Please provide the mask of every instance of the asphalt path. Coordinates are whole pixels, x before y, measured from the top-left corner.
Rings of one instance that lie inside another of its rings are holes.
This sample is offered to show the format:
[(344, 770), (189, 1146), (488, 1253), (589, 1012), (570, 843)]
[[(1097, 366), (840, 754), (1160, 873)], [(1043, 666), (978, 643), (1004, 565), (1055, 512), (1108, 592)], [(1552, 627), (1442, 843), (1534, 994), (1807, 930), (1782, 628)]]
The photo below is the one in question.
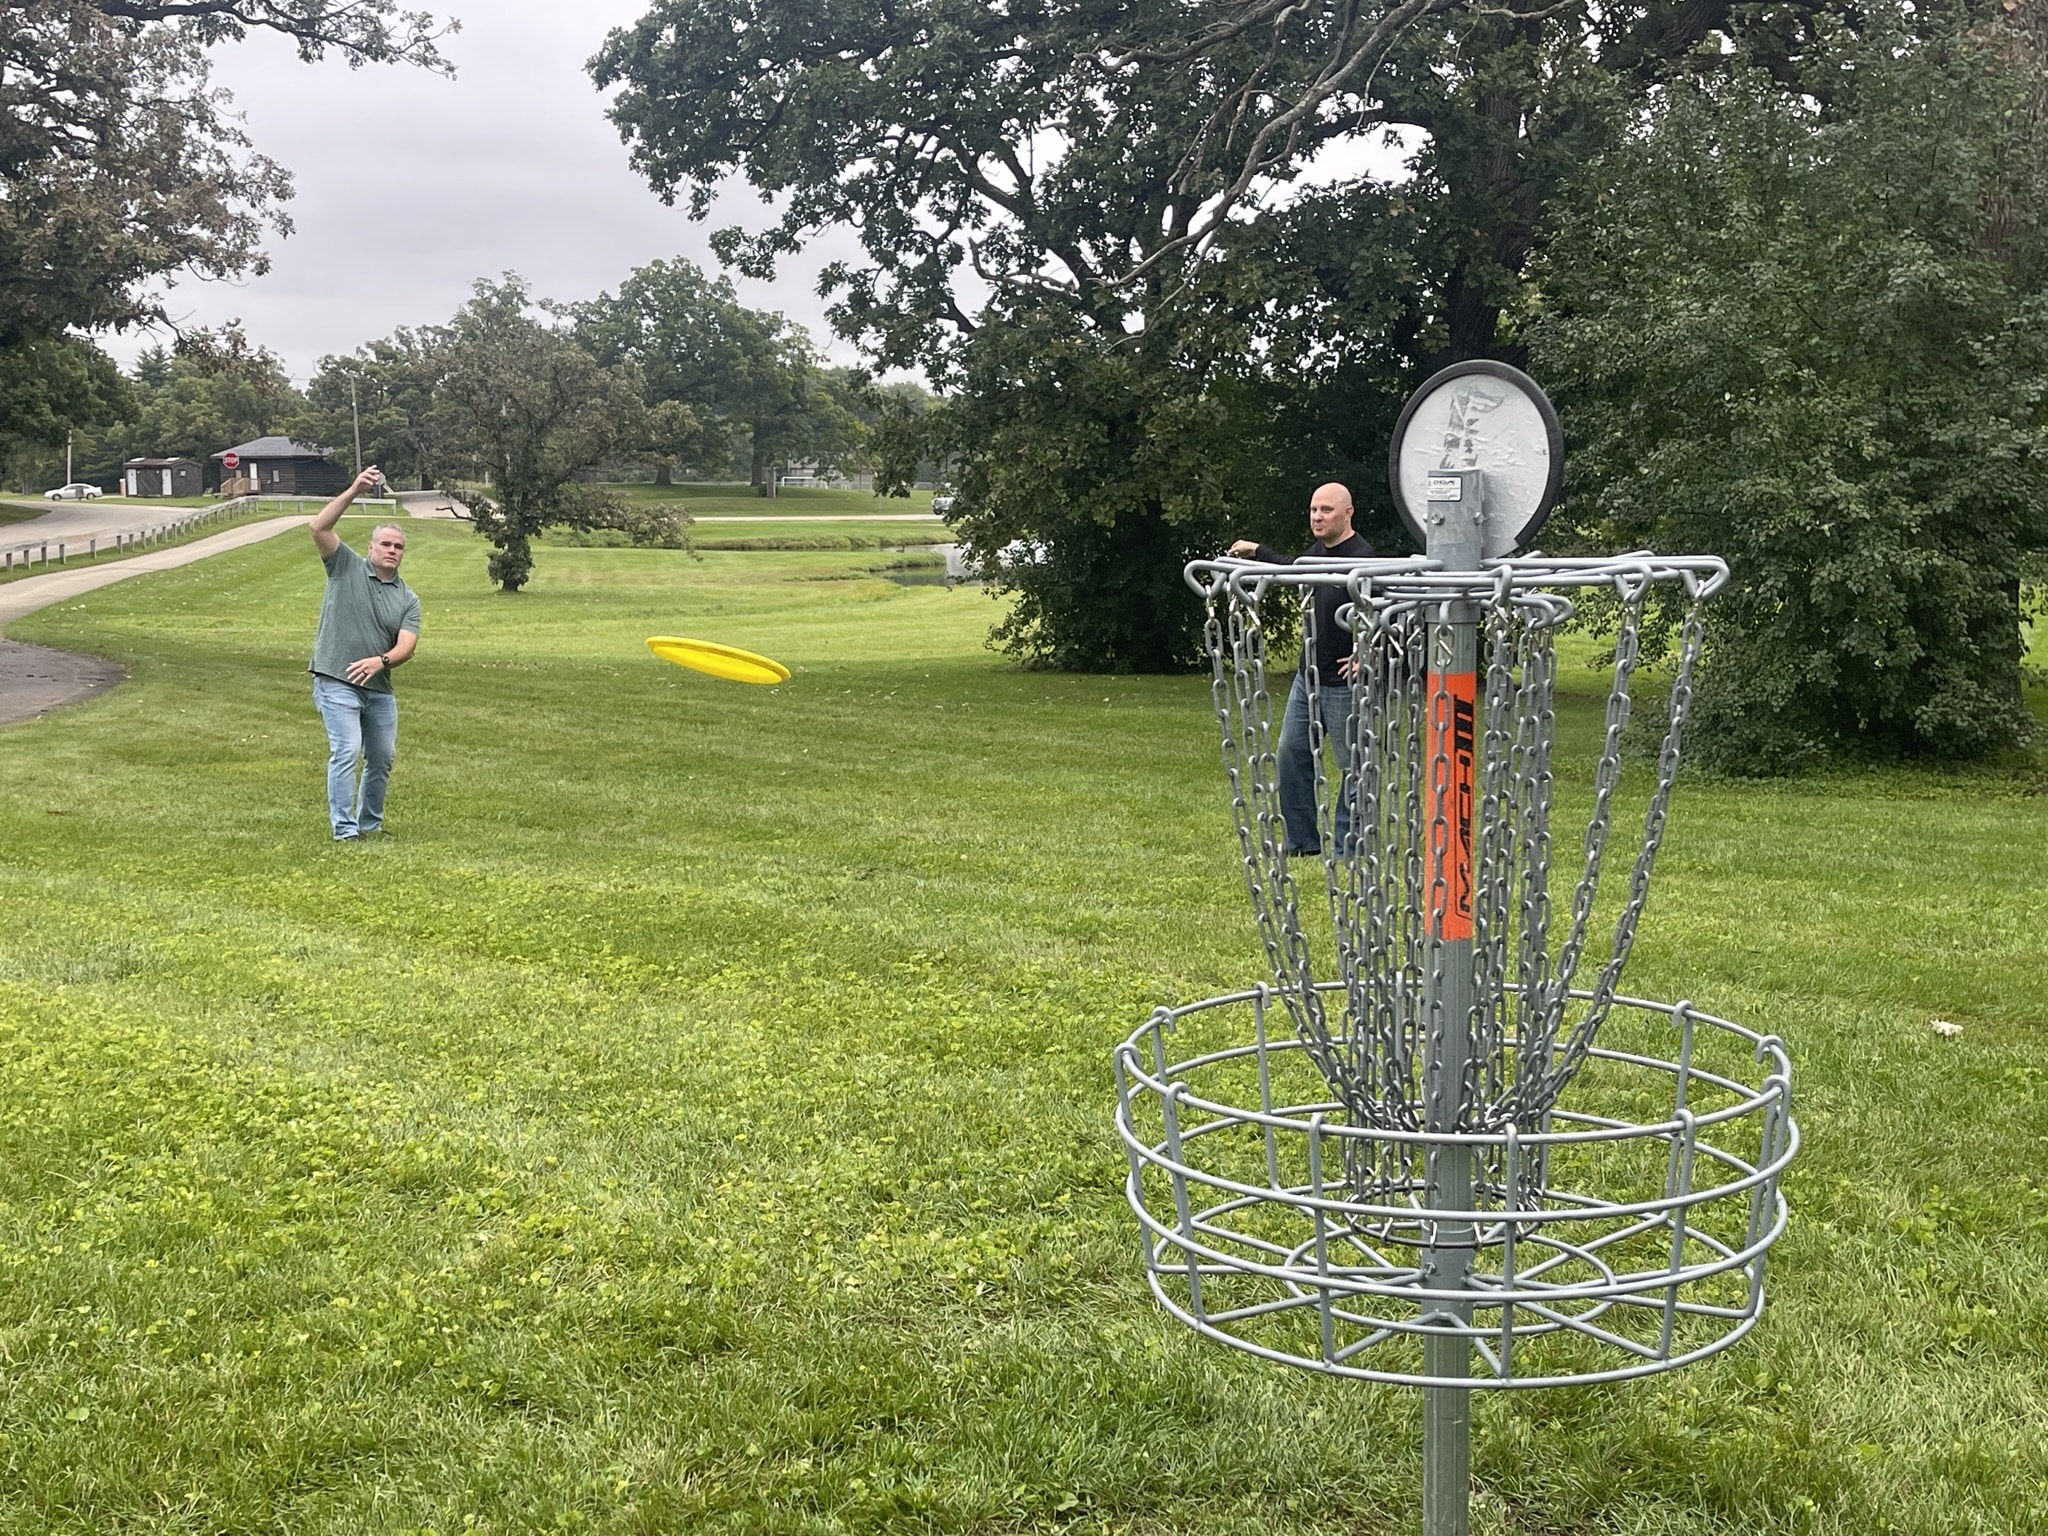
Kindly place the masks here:
[[(111, 504), (105, 500), (50, 503), (5, 496), (0, 502), (15, 507), (44, 509), (40, 516), (13, 523), (0, 523), (0, 549), (45, 541), (73, 543), (162, 525), (203, 509), (146, 502)], [(317, 510), (325, 498), (271, 498), (281, 511), (289, 506), (295, 511), (302, 502), (307, 515)], [(361, 502), (367, 512), (394, 507), (391, 502)]]

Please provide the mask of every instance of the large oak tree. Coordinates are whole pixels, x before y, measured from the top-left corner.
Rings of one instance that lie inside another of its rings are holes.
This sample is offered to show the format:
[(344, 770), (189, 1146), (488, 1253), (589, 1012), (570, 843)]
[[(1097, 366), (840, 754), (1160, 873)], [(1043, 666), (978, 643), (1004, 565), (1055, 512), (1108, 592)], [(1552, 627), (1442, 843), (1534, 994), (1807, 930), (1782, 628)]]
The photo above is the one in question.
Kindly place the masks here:
[[(1350, 477), (1384, 531), (1384, 433), (1405, 393), (1441, 363), (1484, 354), (1524, 361), (1536, 319), (1587, 443), (1580, 534), (1607, 543), (1632, 526), (1613, 509), (1647, 487), (1660, 507), (1809, 502), (1793, 521), (1810, 526), (1852, 502), (1897, 556), (1814, 563), (1754, 517), (1719, 529), (1680, 517), (1660, 525), (1738, 556), (1740, 645), (1718, 651), (1709, 697), (1733, 757), (1779, 767), (1869, 736), (1903, 752), (1984, 752), (2017, 734), (2017, 571), (2034, 535), (2022, 517), (2038, 417), (2021, 246), (2034, 216), (2021, 181), (1928, 171), (1909, 131), (1915, 115), (1977, 138), (1952, 150), (1959, 169), (2042, 97), (2037, 0), (1951, 7), (1687, 0), (1387, 4), (1387, 0), (1030, 0), (997, 8), (962, 0), (902, 0), (884, 7), (796, 0), (658, 0), (592, 62), (636, 163), (658, 192), (705, 212), (720, 180), (739, 177), (780, 201), (768, 229), (717, 235), (724, 256), (758, 273), (827, 224), (855, 229), (864, 254), (825, 273), (839, 327), (885, 362), (923, 364), (947, 401), (893, 433), (899, 451), (960, 455), (960, 531), (1014, 603), (1000, 637), (1025, 658), (1071, 667), (1171, 667), (1198, 656), (1197, 611), (1177, 590), (1178, 562), (1239, 531), (1283, 534), (1315, 477)], [(1696, 206), (1719, 207), (1718, 242), (1667, 216), (1682, 185), (1629, 147), (1696, 93), (1809, 141), (1835, 136), (1821, 169), (1783, 189), (1794, 216), (1764, 220), (1740, 175), (1743, 128), (1722, 121), (1723, 142), (1672, 134), (1666, 171), (1693, 168)], [(1964, 71), (2022, 78), (2004, 107), (1949, 113), (1965, 75), (1948, 76), (1942, 97), (1890, 114), (1866, 84), (1879, 58), (1937, 54), (1985, 19), (1998, 34)], [(1288, 182), (1321, 147), (1391, 128), (1412, 131), (1408, 178), (1290, 195)], [(1961, 419), (2002, 457), (1995, 528), (1977, 529), (1942, 435)], [(1795, 420), (1819, 404), (1831, 449), (1745, 466), (1757, 419)], [(1786, 231), (1836, 220), (1871, 237), (1835, 275)], [(1683, 409), (1699, 379), (1744, 377), (1746, 412)], [(1784, 354), (1808, 348), (1822, 386), (1766, 362), (1774, 325)], [(1880, 472), (1812, 478), (1861, 442)], [(1806, 286), (1729, 277), (1783, 265)], [(1939, 217), (1915, 211), (1931, 186), (1954, 193)], [(1694, 330), (1687, 306), (1713, 293), (1712, 326)], [(1758, 717), (1781, 751), (1742, 733)], [(1926, 304), (1902, 302), (1941, 272)]]
[[(1371, 500), (1385, 431), (1405, 389), (1442, 360), (1517, 351), (1510, 316), (1562, 172), (1612, 136), (1629, 103), (1679, 72), (1721, 67), (1722, 39), (1773, 68), (1808, 45), (1815, 6), (1537, 4), (1535, 0), (1194, 0), (1190, 3), (910, 0), (884, 7), (799, 0), (656, 0), (636, 26), (615, 32), (592, 64), (636, 165), (660, 194), (705, 213), (721, 180), (740, 177), (779, 202), (766, 230), (716, 232), (721, 255), (757, 275), (827, 225), (855, 230), (863, 256), (827, 269), (835, 325), (885, 366), (922, 366), (950, 404), (919, 423), (919, 451), (959, 456), (959, 528), (986, 571), (1018, 597), (1002, 639), (1026, 658), (1065, 666), (1146, 669), (1190, 664), (1199, 652), (1198, 615), (1178, 587), (1177, 565), (1240, 530), (1285, 537), (1314, 482), (1342, 472)], [(1288, 184), (1320, 149), (1399, 125), (1422, 133), (1413, 179), (1398, 198), (1364, 186), (1349, 200), (1288, 199)]]

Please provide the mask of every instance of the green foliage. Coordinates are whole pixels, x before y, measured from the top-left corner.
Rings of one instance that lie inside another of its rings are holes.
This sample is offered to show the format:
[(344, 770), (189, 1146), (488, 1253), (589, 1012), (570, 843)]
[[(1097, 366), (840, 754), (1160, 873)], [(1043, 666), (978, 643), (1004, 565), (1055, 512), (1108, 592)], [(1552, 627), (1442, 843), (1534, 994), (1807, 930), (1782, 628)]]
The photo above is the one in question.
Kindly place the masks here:
[(684, 472), (725, 473), (737, 447), (747, 462), (750, 482), (763, 497), (776, 495), (776, 470), (788, 459), (809, 457), (828, 469), (856, 443), (858, 423), (848, 410), (845, 384), (822, 369), (808, 335), (778, 314), (749, 310), (739, 303), (729, 279), (708, 277), (692, 263), (678, 259), (637, 268), (618, 288), (574, 309), (578, 338), (603, 364), (638, 368), (650, 406), (685, 410), (664, 435), (664, 462)]
[[(1231, 177), (1234, 131), (1245, 138), (1272, 121), (1321, 56), (1371, 44), (1398, 8), (1407, 19), (1434, 7), (1291, 7), (1273, 37), (1258, 18), (1225, 32), (1237, 7), (989, 7), (974, 0), (918, 0), (898, 7), (818, 6), (807, 0), (657, 0), (638, 24), (612, 33), (590, 67), (600, 88), (621, 87), (610, 112), (651, 186), (702, 215), (720, 178), (737, 173), (783, 200), (781, 218), (763, 234), (721, 230), (713, 239), (722, 256), (757, 276), (819, 228), (838, 225), (857, 231), (864, 259), (828, 269), (825, 282), (841, 296), (834, 323), (892, 367), (923, 363), (938, 379), (947, 376), (950, 337), (975, 330), (977, 302), (962, 293), (963, 279), (994, 288), (1000, 320), (1035, 296), (1070, 301), (1106, 332), (1173, 292), (1187, 267), (1176, 253)], [(1290, 153), (1350, 132), (1351, 123), (1310, 119), (1282, 138)], [(1156, 255), (1165, 257), (1126, 289), (1132, 270)], [(1253, 77), (1264, 94), (1238, 92)]]
[[(62, 450), (69, 429), (102, 427), (111, 423), (132, 407), (132, 391), (111, 359), (90, 342), (74, 336), (42, 336), (0, 348), (0, 468), (43, 479), (53, 467), (61, 474)], [(79, 462), (79, 473), (90, 473), (89, 454)]]
[[(92, 344), (73, 339), (0, 350), (0, 398), (43, 401), (45, 413), (31, 440), (16, 449), (15, 461), (35, 477), (53, 483), (62, 473), (66, 426), (74, 426), (74, 470), (78, 477), (110, 485), (120, 477), (122, 462), (131, 457), (190, 457), (205, 465), (211, 455), (235, 444), (275, 433), (334, 448), (349, 441), (320, 435), (327, 424), (307, 414), (305, 400), (290, 383), (277, 356), (250, 341), (236, 321), (216, 331), (194, 330), (179, 337), (174, 350), (152, 347), (139, 358), (133, 377), (124, 379)], [(48, 368), (40, 397), (21, 380), (7, 382), (7, 370), (17, 365)]]
[(531, 539), (547, 526), (619, 528), (648, 543), (687, 547), (687, 515), (680, 507), (631, 504), (577, 477), (619, 447), (643, 443), (648, 418), (634, 374), (602, 367), (566, 330), (535, 318), (526, 285), (510, 275), (498, 284), (477, 282), (472, 300), (431, 336), (435, 372), (429, 416), (436, 468), (444, 477), (443, 488), (466, 505), (477, 529), (496, 546), (488, 561), (489, 577), (508, 593), (525, 586), (532, 572)]
[[(290, 230), (280, 206), (291, 197), (291, 179), (279, 165), (254, 151), (227, 94), (211, 83), (207, 47), (256, 29), (289, 35), (309, 60), (335, 48), (353, 64), (400, 61), (444, 69), (431, 17), (399, 10), (392, 0), (241, 0), (197, 5), (178, 0), (16, 0), (0, 31), (0, 351), (49, 346), (70, 335), (165, 319), (153, 282), (176, 273), (224, 279), (267, 270), (264, 229)], [(11, 396), (0, 392), (0, 435), (18, 432)], [(36, 368), (30, 358), (0, 367), (0, 385)]]
[(1537, 365), (1565, 400), (1577, 537), (1594, 547), (1700, 549), (1728, 556), (1736, 583), (1717, 603), (1699, 702), (1703, 749), (1733, 772), (1778, 772), (1849, 751), (1968, 759), (2018, 743), (2031, 727), (2020, 703), (2019, 594), (2023, 554), (2048, 544), (2048, 206), (2042, 175), (2048, 136), (2022, 108), (2026, 78), (1996, 69), (1982, 40), (1956, 36), (1916, 45), (1872, 25), (1869, 42), (1844, 37), (1825, 69), (1842, 84), (1822, 112), (1750, 74), (1671, 91), (1626, 143), (1590, 163), (1563, 205), (1527, 332)]
[(9, 6), (0, 33), (0, 68), (8, 104), (0, 137), (0, 349), (32, 338), (126, 326), (163, 315), (148, 283), (179, 270), (216, 278), (266, 270), (260, 242), (266, 223), (289, 227), (276, 210), (292, 191), (287, 173), (252, 149), (224, 93), (211, 85), (202, 32), (186, 27), (140, 25), (120, 8), (69, 0), (32, 0)]
[[(891, 366), (921, 365), (949, 398), (934, 412), (906, 400), (883, 406), (876, 433), (885, 484), (904, 489), (919, 462), (948, 464), (961, 534), (992, 583), (1018, 598), (997, 638), (1031, 664), (1106, 670), (1176, 669), (1194, 661), (1198, 621), (1178, 575), (1187, 556), (1213, 551), (1234, 529), (1221, 479), (1237, 424), (1208, 390), (1223, 342), (1192, 344), (1153, 313), (1190, 271), (1180, 244), (1224, 180), (1221, 143), (1202, 150), (1206, 122), (1225, 94), (1208, 63), (1127, 70), (1108, 61), (1105, 34), (1132, 16), (1036, 7), (999, 11), (963, 0), (930, 0), (890, 11), (773, 0), (765, 5), (658, 3), (637, 27), (614, 33), (592, 67), (599, 83), (624, 85), (612, 109), (640, 168), (664, 196), (686, 194), (700, 213), (717, 178), (736, 171), (786, 199), (780, 224), (755, 238), (723, 230), (714, 243), (746, 272), (761, 273), (812, 229), (839, 222), (859, 230), (865, 261), (830, 269), (837, 327)], [(1227, 49), (1223, 76), (1264, 55), (1257, 39)], [(957, 289), (968, 275), (994, 292), (979, 314)], [(1150, 276), (1126, 286), (1129, 270), (1156, 257)]]
[(298, 434), (324, 444), (353, 446), (359, 421), (364, 464), (377, 464), (391, 480), (432, 484), (438, 478), (432, 415), (433, 395), (441, 365), (431, 331), (400, 328), (389, 337), (364, 343), (354, 354), (324, 357), (308, 388)]
[(961, 391), (928, 413), (898, 412), (885, 436), (885, 475), (900, 490), (915, 459), (953, 454), (956, 506), (949, 518), (974, 565), (995, 588), (1015, 598), (994, 634), (998, 642), (1034, 666), (1086, 671), (1177, 671), (1196, 665), (1201, 655), (1201, 611), (1181, 581), (1184, 562), (1227, 545), (1232, 527), (1217, 451), (1229, 424), (1192, 371), (1151, 367), (1134, 350), (1105, 342), (1084, 325), (1064, 326), (1050, 305), (983, 326), (962, 353), (965, 370)]
[[(1478, 8), (1440, 3), (1269, 5), (1220, 0), (1173, 6), (991, 7), (968, 0), (820, 7), (811, 0), (656, 0), (638, 25), (613, 33), (591, 66), (639, 168), (658, 192), (704, 214), (719, 180), (736, 174), (779, 201), (782, 217), (766, 232), (717, 231), (719, 253), (755, 276), (828, 225), (856, 230), (863, 256), (827, 269), (836, 327), (888, 366), (919, 366), (953, 403), (928, 419), (893, 411), (877, 427), (890, 483), (903, 484), (912, 455), (958, 464), (963, 528), (993, 578), (1021, 599), (998, 638), (1029, 662), (1104, 669), (1186, 665), (1194, 621), (1170, 567), (1238, 532), (1296, 542), (1305, 489), (1331, 477), (1350, 482), (1382, 547), (1400, 547), (1383, 490), (1384, 433), (1411, 387), (1441, 362), (1517, 349), (1500, 327), (1546, 234), (1559, 181), (1665, 80), (1753, 58), (1786, 68), (1809, 48), (1819, 7)], [(1395, 193), (1367, 182), (1290, 200), (1287, 185), (1317, 149), (1391, 126), (1423, 130), (1410, 181)], [(1037, 553), (1027, 564), (993, 562), (1013, 544)]]
[[(62, 444), (67, 429), (100, 428), (124, 412), (127, 404), (85, 334), (166, 320), (156, 281), (168, 277), (230, 278), (267, 271), (265, 228), (290, 232), (282, 207), (293, 191), (286, 170), (254, 151), (226, 92), (212, 85), (207, 49), (258, 29), (291, 37), (306, 60), (337, 50), (352, 64), (398, 62), (445, 70), (433, 18), (383, 0), (14, 0), (0, 19), (0, 447), (19, 470), (26, 451)], [(97, 433), (78, 445), (86, 460), (79, 472), (107, 480), (131, 443)], [(186, 400), (163, 408), (173, 418), (148, 429), (180, 439), (176, 452), (189, 452), (200, 404)], [(153, 391), (170, 380), (146, 378)]]
[[(286, 376), (281, 361), (267, 349), (250, 343), (236, 322), (218, 332), (196, 331), (181, 337), (158, 386), (137, 385), (137, 414), (119, 436), (127, 456), (188, 456), (205, 463), (209, 455), (238, 443), (271, 434), (293, 435), (302, 424), (305, 401)], [(349, 439), (320, 441), (319, 447), (341, 448)]]

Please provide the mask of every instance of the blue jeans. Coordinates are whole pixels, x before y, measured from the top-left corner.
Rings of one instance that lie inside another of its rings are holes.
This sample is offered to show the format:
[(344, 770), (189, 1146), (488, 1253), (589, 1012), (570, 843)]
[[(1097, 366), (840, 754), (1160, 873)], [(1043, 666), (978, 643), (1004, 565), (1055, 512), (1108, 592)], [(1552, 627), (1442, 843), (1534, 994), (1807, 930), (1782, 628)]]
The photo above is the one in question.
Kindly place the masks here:
[[(1279, 794), (1288, 854), (1315, 854), (1322, 849), (1317, 809), (1319, 792), (1310, 740), (1310, 706), (1306, 675), (1297, 670), (1286, 703), (1276, 755)], [(1319, 678), (1316, 700), (1323, 730), (1324, 765), (1335, 765), (1339, 775), (1333, 827), (1339, 854), (1351, 850), (1351, 811), (1355, 792), (1351, 771), (1354, 726), (1355, 690), (1342, 679)]]
[(330, 745), (327, 784), (330, 819), (335, 837), (344, 838), (378, 830), (382, 825), (386, 792), (395, 753), (397, 733), (397, 707), (394, 695), (315, 675), (312, 697), (324, 721)]

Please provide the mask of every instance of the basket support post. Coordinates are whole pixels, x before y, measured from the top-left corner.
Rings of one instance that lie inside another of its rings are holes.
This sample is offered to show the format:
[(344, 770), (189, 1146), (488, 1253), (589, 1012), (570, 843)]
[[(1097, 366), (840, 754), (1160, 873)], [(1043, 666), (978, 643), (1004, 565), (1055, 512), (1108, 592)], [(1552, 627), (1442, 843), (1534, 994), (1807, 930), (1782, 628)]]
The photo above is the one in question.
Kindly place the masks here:
[[(1466, 1127), (1473, 1061), (1472, 1019), (1475, 1005), (1473, 836), (1478, 782), (1477, 682), (1479, 609), (1472, 601), (1452, 601), (1431, 616), (1427, 681), (1427, 926), (1425, 1124), (1432, 1136), (1453, 1137)], [(1423, 1391), (1423, 1536), (1468, 1536), (1470, 1484), (1470, 1388), (1434, 1384)], [(1430, 474), (1426, 552), (1449, 570), (1478, 570), (1483, 556), (1484, 474), (1471, 467)], [(1424, 1336), (1425, 1374), (1441, 1381), (1469, 1375), (1471, 1302), (1437, 1297), (1424, 1306), (1438, 1327)], [(1470, 1288), (1476, 1230), (1469, 1220), (1433, 1222), (1422, 1262), (1424, 1291), (1457, 1293)], [(1476, 1203), (1473, 1149), (1452, 1141), (1437, 1141), (1428, 1153), (1425, 1197), (1429, 1209), (1472, 1213)]]

